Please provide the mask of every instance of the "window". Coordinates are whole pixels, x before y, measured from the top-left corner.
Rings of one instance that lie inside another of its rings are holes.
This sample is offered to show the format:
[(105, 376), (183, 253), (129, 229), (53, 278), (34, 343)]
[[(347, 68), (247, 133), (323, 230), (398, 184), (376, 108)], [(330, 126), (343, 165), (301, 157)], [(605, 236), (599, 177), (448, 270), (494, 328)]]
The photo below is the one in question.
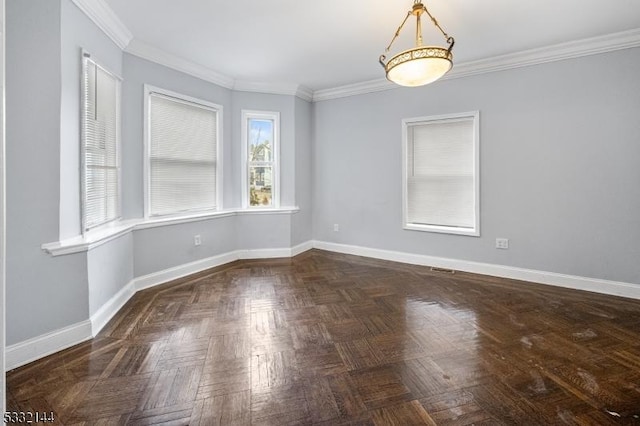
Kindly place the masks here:
[(120, 79), (96, 63), (85, 53), (83, 57), (82, 112), (82, 146), (81, 150), (82, 164), (82, 208), (83, 232), (119, 218), (119, 164), (120, 116)]
[(146, 188), (145, 213), (146, 217), (196, 212), (206, 210), (214, 210), (220, 206), (218, 199), (221, 186), (221, 168), (218, 160), (220, 156), (220, 128), (222, 107), (205, 101), (192, 98), (149, 86), (145, 86), (147, 102), (146, 107), (147, 124), (146, 149)]
[(242, 111), (242, 131), (244, 167), (243, 182), (243, 207), (260, 208), (279, 207), (278, 165), (279, 147), (279, 113), (272, 112)]
[(427, 117), (403, 120), (404, 180), (404, 228), (408, 229), (479, 236), (479, 132), (478, 127), (479, 113), (475, 112), (433, 117)]

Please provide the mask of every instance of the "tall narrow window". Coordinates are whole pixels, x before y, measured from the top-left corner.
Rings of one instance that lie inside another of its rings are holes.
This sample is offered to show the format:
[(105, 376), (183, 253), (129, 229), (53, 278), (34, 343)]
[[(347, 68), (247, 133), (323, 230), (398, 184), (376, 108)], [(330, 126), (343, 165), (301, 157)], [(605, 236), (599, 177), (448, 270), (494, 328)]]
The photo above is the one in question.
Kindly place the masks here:
[(85, 54), (83, 60), (83, 95), (82, 104), (83, 108), (82, 127), (82, 186), (83, 230), (85, 231), (118, 218), (119, 214), (119, 160), (118, 156), (120, 124), (120, 79), (94, 62)]
[(161, 89), (146, 86), (148, 127), (147, 144), (147, 216), (178, 214), (216, 209), (219, 205), (217, 201), (220, 168), (218, 162), (219, 138), (220, 106), (201, 100), (191, 98)]
[(254, 207), (266, 208), (279, 207), (279, 172), (278, 168), (279, 142), (279, 113), (272, 112), (242, 111), (243, 154), (246, 166), (243, 182), (243, 188), (244, 206), (249, 207)]
[(409, 119), (403, 121), (404, 143), (404, 228), (409, 229), (479, 236), (479, 148), (478, 112), (467, 113), (444, 116)]

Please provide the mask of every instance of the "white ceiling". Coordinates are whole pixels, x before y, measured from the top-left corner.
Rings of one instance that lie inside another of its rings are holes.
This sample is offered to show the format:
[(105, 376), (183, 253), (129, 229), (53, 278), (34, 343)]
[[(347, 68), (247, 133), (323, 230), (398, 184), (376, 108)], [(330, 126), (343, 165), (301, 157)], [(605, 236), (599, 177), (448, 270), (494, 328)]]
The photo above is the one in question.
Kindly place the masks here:
[[(149, 45), (237, 80), (270, 84), (293, 83), (318, 90), (382, 78), (385, 74), (377, 60), (412, 4), (413, 0), (324, 0), (317, 3), (293, 0), (105, 0), (133, 35), (135, 41)], [(454, 65), (556, 44), (640, 28), (640, 0), (542, 0), (534, 1), (496, 0), (425, 0), (425, 4), (447, 32), (455, 38)], [(411, 47), (415, 20), (411, 19), (391, 53)], [(424, 21), (425, 44), (443, 44), (442, 36), (434, 31), (429, 21)]]

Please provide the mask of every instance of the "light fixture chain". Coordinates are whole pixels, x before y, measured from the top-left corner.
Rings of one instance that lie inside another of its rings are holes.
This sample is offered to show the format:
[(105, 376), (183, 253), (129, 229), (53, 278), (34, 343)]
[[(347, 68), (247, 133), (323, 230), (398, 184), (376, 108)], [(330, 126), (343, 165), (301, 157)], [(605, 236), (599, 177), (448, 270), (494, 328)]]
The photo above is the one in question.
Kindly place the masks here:
[(435, 17), (430, 13), (426, 7), (427, 6), (423, 6), (424, 11), (425, 11), (430, 18), (435, 27), (439, 29), (442, 34), (447, 41), (451, 38), (443, 29), (439, 24)]
[(402, 29), (409, 18), (412, 14), (410, 10), (401, 24), (398, 28), (395, 34), (389, 44), (385, 50), (385, 53), (389, 52), (393, 44), (399, 35)]

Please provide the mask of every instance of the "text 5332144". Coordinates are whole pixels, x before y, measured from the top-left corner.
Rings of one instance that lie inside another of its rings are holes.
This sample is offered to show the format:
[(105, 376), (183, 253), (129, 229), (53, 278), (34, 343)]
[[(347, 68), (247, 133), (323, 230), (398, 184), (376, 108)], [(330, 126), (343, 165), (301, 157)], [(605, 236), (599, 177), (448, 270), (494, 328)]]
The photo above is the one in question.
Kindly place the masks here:
[(18, 411), (11, 411), (9, 412), (4, 412), (4, 423), (8, 424), (13, 423), (27, 424), (34, 423), (53, 423), (55, 419), (55, 416), (53, 412), (34, 412), (28, 411), (24, 412)]

